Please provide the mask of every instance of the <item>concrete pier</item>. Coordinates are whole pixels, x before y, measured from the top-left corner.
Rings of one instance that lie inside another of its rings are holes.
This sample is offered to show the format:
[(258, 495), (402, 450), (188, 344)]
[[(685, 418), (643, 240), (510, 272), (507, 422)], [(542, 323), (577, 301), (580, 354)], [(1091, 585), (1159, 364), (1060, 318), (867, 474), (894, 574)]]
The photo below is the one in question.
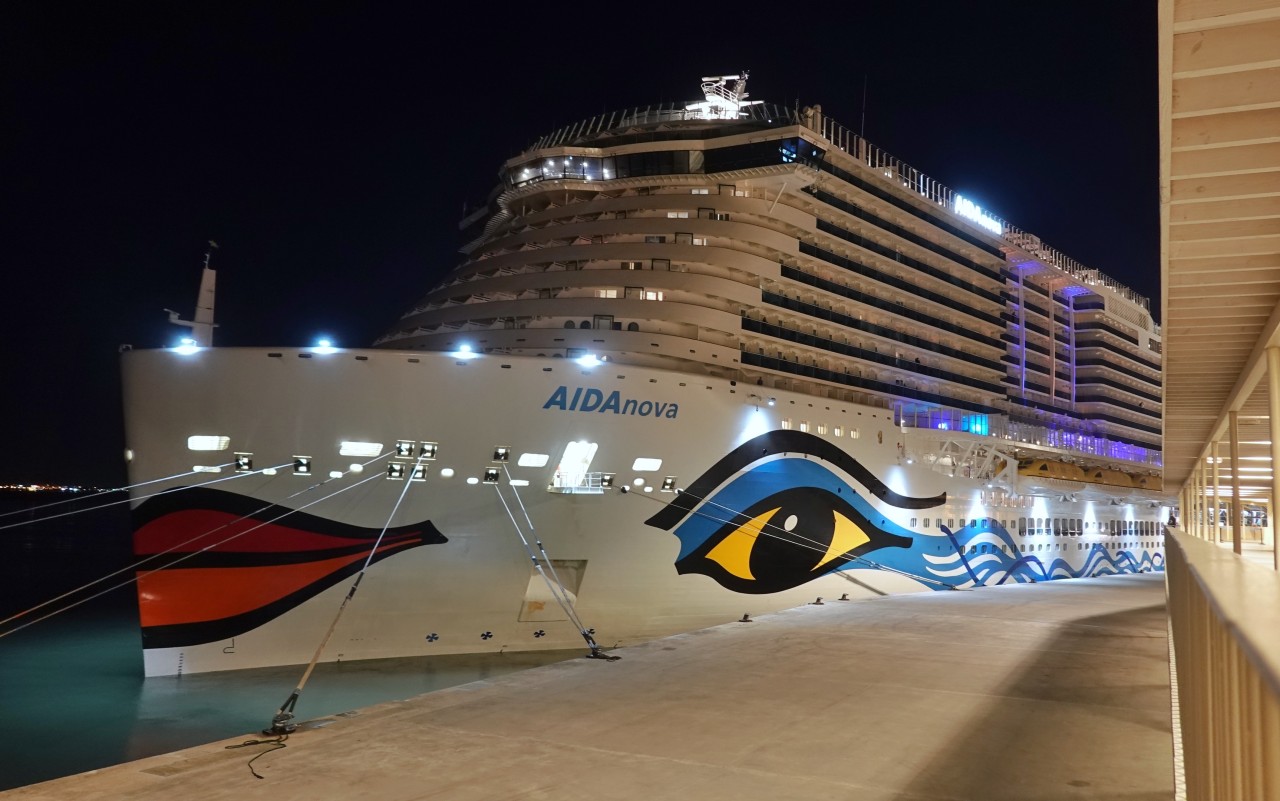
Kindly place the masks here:
[(227, 749), (252, 735), (1, 793), (16, 799), (309, 799), (451, 799), (610, 799), (856, 799), (863, 801), (922, 799), (1053, 799), (1170, 799), (1174, 782), (1164, 581), (1158, 573), (823, 603), (619, 650), (621, 661), (574, 660), (306, 723), (277, 750), (266, 744)]

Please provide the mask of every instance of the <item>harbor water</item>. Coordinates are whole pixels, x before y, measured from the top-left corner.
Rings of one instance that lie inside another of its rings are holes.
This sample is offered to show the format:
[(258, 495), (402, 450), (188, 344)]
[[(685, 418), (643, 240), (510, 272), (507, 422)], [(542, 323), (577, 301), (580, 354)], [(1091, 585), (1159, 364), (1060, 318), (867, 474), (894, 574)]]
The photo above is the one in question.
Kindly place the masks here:
[[(0, 627), (0, 652), (0, 791), (221, 739), (253, 734), (262, 729), (298, 682), (303, 668), (295, 666), (144, 679), (135, 594), (127, 571), (66, 600), (70, 601), (120, 585), (77, 607), (15, 631), (15, 627), (65, 605), (58, 602)], [(63, 493), (0, 493), (0, 562), (7, 567), (6, 589), (0, 596), (1, 620), (121, 569), (132, 563), (126, 504), (53, 518), (93, 501), (52, 504), (70, 497)], [(320, 717), (579, 656), (581, 651), (427, 657), (321, 664), (308, 682), (295, 710), (300, 721)]]

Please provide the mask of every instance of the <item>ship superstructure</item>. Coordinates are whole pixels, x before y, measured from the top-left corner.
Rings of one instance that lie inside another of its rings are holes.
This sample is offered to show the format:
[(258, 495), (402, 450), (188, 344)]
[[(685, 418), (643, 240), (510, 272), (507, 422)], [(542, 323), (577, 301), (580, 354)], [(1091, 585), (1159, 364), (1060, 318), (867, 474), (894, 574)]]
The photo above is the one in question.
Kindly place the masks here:
[(472, 217), (466, 262), (424, 298), (378, 344), (385, 347), (572, 358), (592, 353), (619, 362), (674, 370), (890, 409), (903, 427), (966, 432), (1019, 444), (1018, 451), (1097, 469), (1115, 470), (1152, 482), (1160, 470), (1161, 343), (1144, 298), (1097, 271), (1080, 265), (825, 117), (818, 105), (801, 109), (745, 103), (745, 76), (704, 79), (705, 103), (635, 109), (591, 118), (547, 135), (505, 165), (488, 207)]

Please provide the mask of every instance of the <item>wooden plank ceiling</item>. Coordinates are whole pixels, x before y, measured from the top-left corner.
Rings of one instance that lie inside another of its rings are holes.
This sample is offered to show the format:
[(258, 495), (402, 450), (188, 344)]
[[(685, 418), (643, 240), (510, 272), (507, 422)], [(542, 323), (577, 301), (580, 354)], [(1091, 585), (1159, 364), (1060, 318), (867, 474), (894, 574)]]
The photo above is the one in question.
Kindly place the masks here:
[[(1202, 457), (1211, 455), (1216, 440), (1223, 484), (1238, 466), (1246, 496), (1268, 498), (1272, 481), (1264, 348), (1280, 344), (1280, 100), (1280, 3), (1276, 0), (1159, 0), (1162, 297), (1165, 398), (1165, 488), (1176, 493), (1188, 480)], [(1242, 464), (1230, 465), (1226, 428), (1227, 410), (1241, 413)]]

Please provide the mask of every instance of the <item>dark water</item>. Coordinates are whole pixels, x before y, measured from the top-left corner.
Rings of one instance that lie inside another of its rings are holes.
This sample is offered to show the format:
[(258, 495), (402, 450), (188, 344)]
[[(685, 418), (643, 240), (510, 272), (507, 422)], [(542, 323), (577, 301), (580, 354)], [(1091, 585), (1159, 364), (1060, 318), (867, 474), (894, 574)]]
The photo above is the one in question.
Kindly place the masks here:
[[(264, 727), (301, 678), (301, 666), (144, 679), (133, 587), (124, 586), (74, 609), (0, 639), (0, 791), (225, 738), (256, 732)], [(4, 589), (0, 591), (0, 620), (130, 564), (127, 515), (121, 506), (0, 530), (0, 563), (5, 571)], [(451, 656), (320, 664), (308, 683), (295, 711), (302, 721), (579, 656), (576, 651), (523, 654)], [(36, 493), (18, 495), (0, 492), (0, 514), (62, 500), (64, 495)], [(39, 512), (0, 516), (0, 527), (77, 508), (78, 504), (66, 504)], [(0, 635), (31, 617), (0, 626)]]

